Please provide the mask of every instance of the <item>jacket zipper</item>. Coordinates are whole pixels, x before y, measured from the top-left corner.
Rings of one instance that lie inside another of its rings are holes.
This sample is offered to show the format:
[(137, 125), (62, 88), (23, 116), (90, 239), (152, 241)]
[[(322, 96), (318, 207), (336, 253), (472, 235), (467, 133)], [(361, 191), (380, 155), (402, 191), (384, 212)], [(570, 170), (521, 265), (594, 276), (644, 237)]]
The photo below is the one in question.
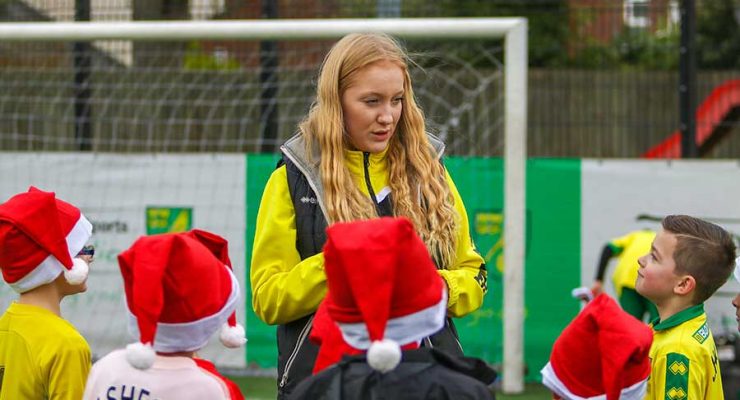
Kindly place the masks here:
[(454, 338), (458, 346), (458, 347), (463, 354), (464, 352), (464, 351), (461, 344), (459, 340), (456, 336), (453, 335)]
[(383, 216), (375, 193), (371, 183), (369, 169), (370, 162), (369, 158), (370, 154), (369, 152), (363, 152), (364, 166), (364, 176), (366, 185), (370, 196), (376, 209), (378, 216)]
[(309, 331), (312, 324), (313, 315), (308, 321), (301, 331), (296, 345), (288, 360), (286, 364), (285, 370), (281, 378), (280, 382), (279, 387), (282, 388), (286, 385), (289, 375), (290, 370), (295, 359), (307, 336)]
[[(430, 337), (428, 336), (423, 339), (427, 347), (432, 348), (434, 348), (434, 346), (431, 341)], [(464, 353), (463, 349), (458, 337), (457, 337), (453, 334), (452, 333), (453, 338), (455, 341), (460, 351)]]

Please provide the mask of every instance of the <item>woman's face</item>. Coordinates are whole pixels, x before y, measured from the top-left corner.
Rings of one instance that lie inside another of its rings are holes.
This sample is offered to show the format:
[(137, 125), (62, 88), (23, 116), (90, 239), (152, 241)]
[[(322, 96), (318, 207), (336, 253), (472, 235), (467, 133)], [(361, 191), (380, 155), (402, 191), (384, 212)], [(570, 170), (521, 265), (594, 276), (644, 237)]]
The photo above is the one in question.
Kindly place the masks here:
[(402, 112), (402, 101), (404, 93), (404, 70), (398, 65), (389, 61), (378, 61), (364, 67), (357, 72), (352, 82), (345, 90), (341, 97), (341, 103), (346, 130), (352, 149), (372, 153), (378, 153), (384, 151), (395, 131)]

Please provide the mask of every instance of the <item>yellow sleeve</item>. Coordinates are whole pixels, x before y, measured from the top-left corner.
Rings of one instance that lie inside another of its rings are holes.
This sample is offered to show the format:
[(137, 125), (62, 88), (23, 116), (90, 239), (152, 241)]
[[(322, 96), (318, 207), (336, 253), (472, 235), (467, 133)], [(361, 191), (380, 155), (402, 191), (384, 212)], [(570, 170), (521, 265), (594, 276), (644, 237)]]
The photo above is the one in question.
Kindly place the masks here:
[(655, 355), (651, 355), (651, 371), (648, 380), (648, 385), (645, 400), (661, 400), (665, 399), (665, 391), (664, 391), (666, 380), (666, 354), (657, 354)]
[(89, 346), (84, 342), (80, 342), (76, 340), (69, 340), (53, 355), (49, 365), (49, 372), (48, 400), (78, 400), (82, 398), (84, 391), (86, 382), (91, 366), (91, 356)]
[(301, 261), (296, 245), (295, 211), (293, 207), (287, 182), (287, 173), (284, 165), (273, 172), (265, 187), (258, 212), (251, 262), (250, 275), (252, 290), (252, 305), (256, 315), (268, 324), (283, 324), (297, 319), (315, 311), (326, 293), (323, 252)]
[(705, 399), (706, 389), (708, 382), (701, 360), (692, 356), (692, 352), (684, 353), (676, 346), (672, 346), (663, 353), (656, 356), (652, 361), (651, 374), (649, 378), (647, 399), (661, 400), (666, 399)]
[(457, 236), (456, 256), (454, 264), (446, 269), (439, 270), (440, 274), (445, 281), (449, 290), (448, 313), (454, 317), (462, 317), (476, 310), (482, 305), (484, 295), (487, 290), (487, 274), (483, 258), (477, 251), (470, 235), (468, 217), (463, 202), (457, 189), (449, 174), (445, 171), (447, 180), (454, 198), (455, 208), (459, 217)]

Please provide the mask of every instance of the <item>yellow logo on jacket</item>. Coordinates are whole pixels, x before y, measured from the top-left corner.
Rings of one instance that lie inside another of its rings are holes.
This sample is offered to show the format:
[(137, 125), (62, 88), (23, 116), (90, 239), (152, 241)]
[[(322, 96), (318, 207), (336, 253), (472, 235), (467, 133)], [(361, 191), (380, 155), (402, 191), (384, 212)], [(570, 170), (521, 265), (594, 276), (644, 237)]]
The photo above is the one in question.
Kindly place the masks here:
[(683, 375), (687, 373), (688, 369), (684, 363), (682, 362), (675, 361), (669, 366), (669, 370), (675, 375)]
[(681, 388), (672, 388), (667, 392), (667, 396), (671, 399), (675, 399), (677, 400), (681, 399), (686, 398), (686, 392)]
[(703, 344), (705, 340), (709, 337), (709, 329), (706, 324), (703, 324), (692, 336), (698, 343)]

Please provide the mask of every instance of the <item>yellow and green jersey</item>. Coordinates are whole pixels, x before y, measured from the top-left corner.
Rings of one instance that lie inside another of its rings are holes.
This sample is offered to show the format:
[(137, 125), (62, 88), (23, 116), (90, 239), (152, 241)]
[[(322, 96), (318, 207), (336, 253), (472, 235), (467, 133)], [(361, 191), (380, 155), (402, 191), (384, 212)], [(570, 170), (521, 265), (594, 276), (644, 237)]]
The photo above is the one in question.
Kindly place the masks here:
[(91, 356), (88, 344), (71, 324), (48, 310), (31, 305), (12, 303), (6, 312), (0, 318), (0, 400), (37, 399), (62, 400), (78, 400), (82, 398), (86, 381), (91, 365)]
[(654, 333), (654, 340), (650, 351), (651, 373), (648, 382), (646, 400), (724, 400), (719, 363), (715, 342), (707, 323), (702, 303), (684, 310), (662, 321), (656, 320), (651, 323)]
[(628, 234), (610, 241), (609, 244), (614, 254), (618, 256), (618, 260), (613, 277), (614, 287), (619, 297), (624, 287), (634, 289), (637, 277), (638, 265), (638, 258), (650, 252), (651, 246), (656, 234), (655, 232), (648, 230), (641, 230), (632, 232)]

